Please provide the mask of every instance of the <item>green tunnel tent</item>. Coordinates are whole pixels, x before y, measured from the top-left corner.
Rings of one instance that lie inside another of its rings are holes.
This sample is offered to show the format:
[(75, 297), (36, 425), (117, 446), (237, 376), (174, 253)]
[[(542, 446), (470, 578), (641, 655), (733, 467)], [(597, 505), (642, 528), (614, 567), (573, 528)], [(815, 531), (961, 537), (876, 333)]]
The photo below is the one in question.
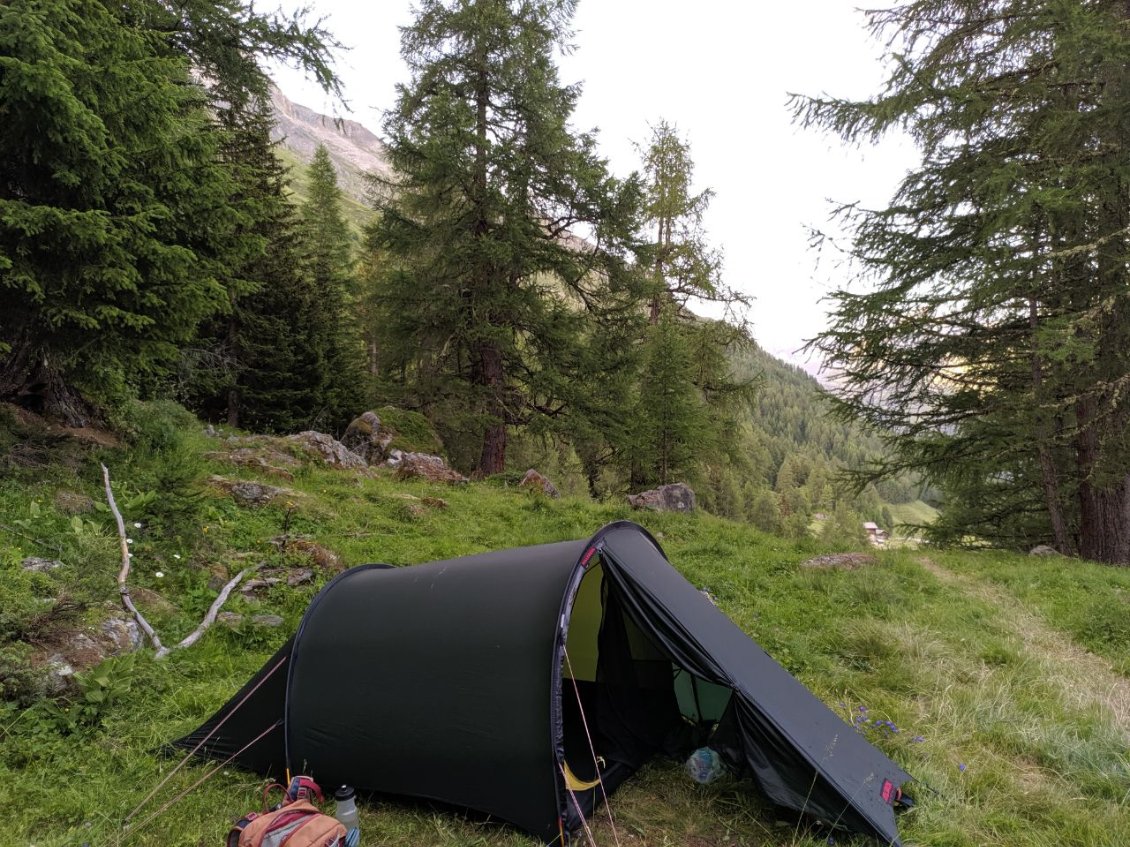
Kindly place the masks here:
[(590, 539), (505, 550), (409, 567), (359, 566), (336, 577), (311, 603), (294, 637), (212, 718), (173, 745), (209, 758), (233, 761), (260, 773), (308, 773), (325, 785), (350, 784), (361, 790), (434, 800), (501, 818), (552, 844), (576, 829), (599, 801), (656, 754), (682, 755), (706, 743), (779, 805), (895, 846), (900, 843), (893, 810), (910, 775), (865, 740), (771, 658), (671, 566), (654, 538), (634, 523), (616, 522)]

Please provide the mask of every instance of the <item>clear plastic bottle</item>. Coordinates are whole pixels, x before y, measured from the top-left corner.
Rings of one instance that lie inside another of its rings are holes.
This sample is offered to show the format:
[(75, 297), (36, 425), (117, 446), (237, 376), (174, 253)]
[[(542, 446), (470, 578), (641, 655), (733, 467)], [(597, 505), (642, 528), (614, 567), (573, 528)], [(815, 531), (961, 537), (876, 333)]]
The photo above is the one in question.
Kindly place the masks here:
[(334, 796), (336, 803), (335, 818), (344, 825), (347, 831), (347, 845), (357, 845), (359, 841), (359, 814), (355, 802), (355, 792), (352, 787), (344, 785), (335, 790)]

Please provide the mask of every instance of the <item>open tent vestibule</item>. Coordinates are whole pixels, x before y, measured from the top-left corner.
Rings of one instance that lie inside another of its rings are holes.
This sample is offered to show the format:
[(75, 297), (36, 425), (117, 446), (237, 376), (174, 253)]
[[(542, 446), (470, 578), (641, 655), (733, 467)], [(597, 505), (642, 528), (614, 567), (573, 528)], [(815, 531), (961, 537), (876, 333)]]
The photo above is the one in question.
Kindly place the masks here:
[(173, 743), (207, 758), (230, 759), (259, 773), (307, 773), (326, 785), (350, 784), (361, 790), (432, 799), (498, 816), (551, 843), (563, 843), (598, 803), (655, 754), (681, 755), (707, 744), (735, 771), (750, 777), (773, 803), (898, 846), (894, 812), (910, 775), (865, 740), (761, 649), (669, 564), (655, 539), (634, 523), (616, 522), (590, 539), (506, 550), (402, 568), (363, 564), (338, 576), (315, 597), (295, 634), (248, 684), (196, 731)]

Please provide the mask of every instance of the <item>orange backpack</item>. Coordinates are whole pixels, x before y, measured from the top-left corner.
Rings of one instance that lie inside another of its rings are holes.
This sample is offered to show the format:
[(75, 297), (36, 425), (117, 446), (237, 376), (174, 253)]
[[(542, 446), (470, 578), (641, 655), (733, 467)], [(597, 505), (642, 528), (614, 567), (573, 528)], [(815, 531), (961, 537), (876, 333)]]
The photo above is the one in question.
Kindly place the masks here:
[[(286, 796), (279, 808), (261, 813), (250, 813), (236, 822), (229, 832), (226, 843), (227, 847), (312, 847), (347, 847), (347, 832), (345, 826), (336, 819), (321, 812), (312, 802), (313, 797), (322, 798), (322, 792), (314, 781), (303, 775), (292, 779), (289, 787), (284, 789)], [(267, 786), (264, 796), (275, 786)]]
[(301, 800), (289, 804), (277, 810), (261, 814), (252, 813), (236, 823), (228, 835), (227, 847), (313, 847), (344, 847), (346, 840), (346, 828), (336, 819), (324, 814), (310, 802)]

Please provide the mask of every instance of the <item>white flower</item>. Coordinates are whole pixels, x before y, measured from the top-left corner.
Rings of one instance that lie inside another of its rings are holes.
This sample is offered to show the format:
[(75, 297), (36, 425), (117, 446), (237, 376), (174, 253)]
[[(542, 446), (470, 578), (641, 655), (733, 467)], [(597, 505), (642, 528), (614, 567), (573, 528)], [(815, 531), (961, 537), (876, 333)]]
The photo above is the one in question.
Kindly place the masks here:
[(126, 541), (127, 544), (131, 544), (133, 543), (133, 539), (129, 538), (127, 538)]
[(173, 554), (174, 559), (180, 560), (181, 558), (180, 554)]
[(156, 571), (155, 573), (155, 577), (159, 578), (163, 578), (165, 574), (161, 571)]
[(136, 528), (142, 528), (142, 524), (140, 522), (136, 522), (132, 525)]

